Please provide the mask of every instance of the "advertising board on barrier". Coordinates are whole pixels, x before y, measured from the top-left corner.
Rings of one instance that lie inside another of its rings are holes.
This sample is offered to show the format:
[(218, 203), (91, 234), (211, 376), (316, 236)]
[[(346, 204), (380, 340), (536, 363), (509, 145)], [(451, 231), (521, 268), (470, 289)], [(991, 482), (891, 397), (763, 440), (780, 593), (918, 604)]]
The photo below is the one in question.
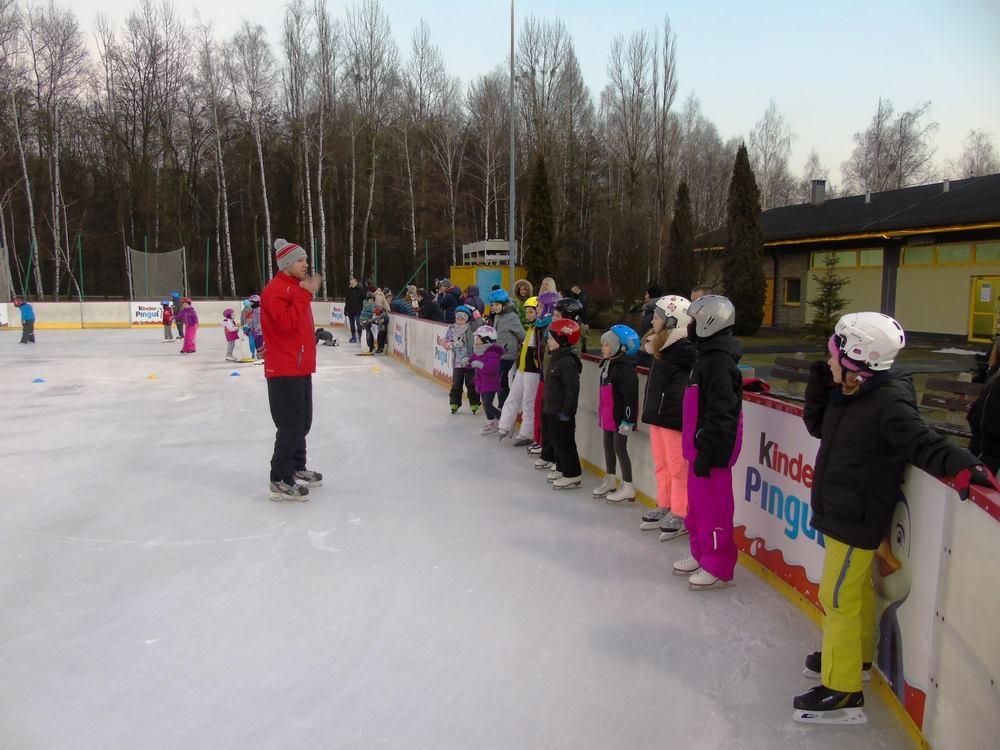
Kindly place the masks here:
[(160, 303), (154, 302), (130, 302), (130, 322), (132, 326), (162, 325), (162, 307)]
[(437, 378), (442, 380), (450, 384), (452, 379), (451, 352), (445, 345), (445, 335), (446, 329), (434, 330), (434, 354), (432, 375)]
[(329, 322), (332, 327), (346, 327), (345, 303), (341, 302), (333, 302), (330, 306), (330, 318)]
[(391, 337), (392, 341), (391, 349), (393, 356), (402, 361), (408, 361), (407, 354), (407, 326), (408, 320), (406, 317), (398, 315), (391, 316), (392, 333)]
[(0, 327), (9, 327), (9, 321), (7, 305), (6, 303), (0, 303)]

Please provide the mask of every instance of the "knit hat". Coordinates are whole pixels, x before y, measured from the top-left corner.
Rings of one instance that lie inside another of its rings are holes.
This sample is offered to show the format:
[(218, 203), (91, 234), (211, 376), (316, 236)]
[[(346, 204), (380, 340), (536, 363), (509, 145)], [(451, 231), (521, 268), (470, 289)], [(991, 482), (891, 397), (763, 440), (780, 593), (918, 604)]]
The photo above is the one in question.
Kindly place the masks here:
[(279, 270), (283, 271), (298, 260), (304, 259), (308, 256), (305, 251), (300, 245), (289, 242), (283, 238), (279, 238), (274, 241), (273, 245), (275, 250), (275, 259)]

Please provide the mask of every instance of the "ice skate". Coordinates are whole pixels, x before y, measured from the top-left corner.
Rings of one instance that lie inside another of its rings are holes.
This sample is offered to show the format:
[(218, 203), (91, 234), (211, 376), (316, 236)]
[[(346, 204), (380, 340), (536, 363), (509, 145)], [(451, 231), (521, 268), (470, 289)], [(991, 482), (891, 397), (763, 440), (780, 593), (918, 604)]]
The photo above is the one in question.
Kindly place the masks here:
[(578, 489), (582, 487), (582, 476), (572, 477), (566, 477), (559, 475), (562, 477), (553, 481), (553, 489), (558, 490)]
[(486, 423), (481, 430), (480, 434), (484, 436), (494, 434), (498, 432), (498, 420), (491, 420)]
[(660, 532), (659, 541), (669, 541), (678, 537), (689, 533), (685, 524), (684, 519), (671, 512), (660, 522), (659, 526)]
[(527, 449), (528, 454), (537, 455), (542, 452), (542, 445), (539, 443), (532, 443)]
[(308, 501), (309, 490), (305, 487), (294, 483), (289, 484), (283, 481), (270, 482), (270, 499), (274, 501), (281, 501), (304, 502)]
[(537, 470), (550, 469), (554, 469), (554, 464), (546, 460), (542, 459), (537, 459), (534, 463), (534, 468)]
[(805, 693), (794, 698), (793, 705), (796, 710), (793, 716), (794, 720), (806, 723), (852, 725), (865, 724), (868, 720), (862, 709), (864, 702), (863, 692), (844, 692), (836, 691), (821, 685), (813, 688)]
[(548, 482), (555, 482), (563, 477), (562, 473), (556, 469), (553, 468), (546, 477)]
[(700, 565), (694, 557), (690, 554), (681, 558), (673, 564), (673, 571), (675, 575), (687, 575), (689, 576), (700, 569)]
[(460, 404), (451, 404), (450, 406), (451, 414), (454, 415), (458, 412), (461, 406)]
[[(810, 654), (806, 657), (805, 664), (802, 674), (811, 679), (821, 679), (822, 667), (822, 652), (817, 651)], [(872, 662), (864, 662), (862, 665), (862, 678), (863, 682), (870, 682)]]
[(305, 469), (294, 472), (294, 478), (297, 483), (310, 487), (318, 487), (322, 486), (323, 475), (320, 473)]
[(625, 501), (634, 502), (636, 495), (635, 489), (631, 482), (623, 482), (621, 486), (616, 490), (607, 494), (605, 500), (611, 503), (619, 503)]
[(606, 475), (602, 481), (593, 491), (593, 497), (604, 497), (617, 488), (617, 483), (614, 475)]
[(665, 518), (670, 512), (669, 510), (657, 507), (645, 511), (642, 516), (640, 526), (641, 530), (659, 529), (661, 520)]
[(471, 404), (470, 407), (473, 414), (477, 414), (480, 407), (480, 405), (476, 404)]
[(517, 437), (513, 442), (514, 447), (522, 447), (529, 446), (533, 444), (533, 440), (531, 438), (521, 437)]
[(498, 442), (502, 442), (510, 433), (509, 431), (501, 428), (496, 429), (496, 433), (498, 436)]
[(717, 588), (726, 588), (732, 585), (732, 581), (725, 581), (713, 575), (701, 567), (688, 577), (689, 588), (699, 590)]

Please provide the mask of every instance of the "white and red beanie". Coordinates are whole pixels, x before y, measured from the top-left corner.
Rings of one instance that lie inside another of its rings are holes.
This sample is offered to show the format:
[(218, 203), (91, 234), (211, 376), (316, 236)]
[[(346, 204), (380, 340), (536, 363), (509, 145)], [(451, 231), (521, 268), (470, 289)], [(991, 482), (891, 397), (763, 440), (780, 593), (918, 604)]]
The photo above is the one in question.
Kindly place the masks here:
[(279, 238), (274, 241), (275, 257), (279, 271), (283, 271), (292, 264), (301, 259), (305, 259), (307, 255), (304, 249), (298, 244), (289, 242), (283, 238)]

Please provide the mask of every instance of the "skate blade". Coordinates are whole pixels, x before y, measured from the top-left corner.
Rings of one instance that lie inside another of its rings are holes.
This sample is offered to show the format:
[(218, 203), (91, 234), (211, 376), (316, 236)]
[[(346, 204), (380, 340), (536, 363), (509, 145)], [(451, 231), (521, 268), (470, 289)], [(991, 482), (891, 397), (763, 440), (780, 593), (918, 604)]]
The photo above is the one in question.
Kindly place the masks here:
[[(808, 668), (804, 668), (802, 671), (802, 675), (810, 679), (819, 680), (822, 678), (821, 673), (812, 670)], [(871, 682), (871, 670), (864, 670), (862, 673), (862, 682)]]
[(734, 585), (732, 581), (724, 581), (719, 579), (712, 583), (705, 585), (694, 584), (689, 581), (689, 590), (712, 590), (729, 588)]
[(582, 489), (582, 483), (574, 483), (574, 484), (558, 486), (554, 484), (552, 488), (555, 490), (563, 490)]
[(661, 531), (659, 541), (663, 542), (670, 541), (684, 535), (689, 532), (685, 529), (684, 531), (672, 532), (665, 532)]
[(309, 498), (307, 495), (296, 497), (285, 495), (278, 493), (271, 493), (270, 500), (276, 502), (308, 502)]
[(295, 479), (296, 483), (302, 486), (309, 488), (315, 488), (324, 486), (322, 481), (310, 481)]
[(867, 717), (861, 708), (847, 708), (826, 712), (816, 711), (796, 710), (793, 719), (803, 723), (837, 725), (861, 725), (867, 723)]

